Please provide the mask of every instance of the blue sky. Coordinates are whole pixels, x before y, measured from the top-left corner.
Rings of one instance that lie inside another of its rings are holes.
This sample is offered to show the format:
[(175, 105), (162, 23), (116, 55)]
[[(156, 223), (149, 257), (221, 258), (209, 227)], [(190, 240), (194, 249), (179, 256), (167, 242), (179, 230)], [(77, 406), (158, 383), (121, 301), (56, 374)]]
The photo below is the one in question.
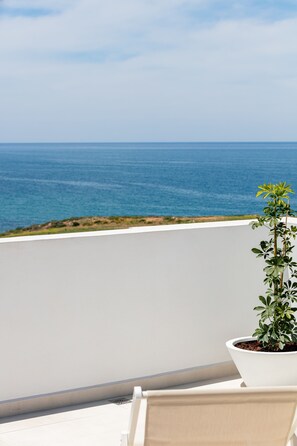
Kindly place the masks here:
[(21, 141), (206, 141), (297, 140), (296, 112), (297, 96), (297, 0), (272, 1), (268, 0), (112, 0), (107, 1), (97, 0), (0, 0), (0, 56), (1, 60), (0, 81), (0, 142)]

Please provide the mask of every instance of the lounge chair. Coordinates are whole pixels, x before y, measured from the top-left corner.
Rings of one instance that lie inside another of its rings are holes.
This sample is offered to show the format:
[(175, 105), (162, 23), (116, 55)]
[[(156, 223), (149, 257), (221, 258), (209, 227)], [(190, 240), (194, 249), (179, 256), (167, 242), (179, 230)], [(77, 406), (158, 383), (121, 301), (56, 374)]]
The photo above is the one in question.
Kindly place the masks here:
[[(297, 445), (296, 438), (294, 434), (296, 425), (297, 387), (281, 387), (225, 389), (174, 390), (152, 391), (143, 392), (141, 387), (135, 387), (133, 396), (129, 428), (128, 432), (122, 433), (121, 446), (128, 446), (226, 446), (274, 446)], [(138, 430), (140, 405), (146, 402), (145, 423), (140, 442), (135, 442), (136, 430)]]

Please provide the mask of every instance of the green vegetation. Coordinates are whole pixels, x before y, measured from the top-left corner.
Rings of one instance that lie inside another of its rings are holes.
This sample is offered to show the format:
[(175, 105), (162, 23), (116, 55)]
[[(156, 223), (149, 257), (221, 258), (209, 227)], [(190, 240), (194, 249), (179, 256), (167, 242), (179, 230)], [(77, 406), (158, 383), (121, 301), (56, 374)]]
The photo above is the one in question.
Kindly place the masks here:
[(124, 229), (134, 227), (175, 224), (197, 223), (208, 222), (223, 221), (251, 219), (256, 217), (253, 215), (246, 215), (244, 216), (216, 216), (194, 217), (160, 216), (118, 216), (104, 217), (100, 216), (86, 217), (74, 217), (59, 221), (52, 221), (41, 224), (37, 224), (24, 228), (17, 228), (0, 234), (0, 237), (6, 237), (27, 236), (36, 235), (59, 234), (76, 232), (95, 231), (117, 229)]
[[(255, 307), (259, 317), (259, 325), (254, 334), (263, 347), (269, 351), (282, 351), (288, 343), (297, 343), (297, 324), (295, 316), (297, 297), (297, 263), (293, 261), (292, 254), (293, 246), (290, 240), (295, 239), (297, 232), (297, 227), (288, 225), (287, 220), (288, 216), (296, 216), (295, 212), (291, 210), (289, 197), (293, 192), (290, 186), (284, 183), (266, 184), (259, 186), (257, 197), (262, 196), (266, 201), (266, 205), (263, 210), (264, 215), (258, 217), (252, 228), (264, 227), (268, 228), (268, 239), (261, 241), (259, 247), (251, 249), (258, 257), (262, 257), (265, 261), (265, 276), (264, 283), (267, 287), (266, 296), (259, 296), (261, 305)], [(288, 272), (289, 278), (285, 279)]]

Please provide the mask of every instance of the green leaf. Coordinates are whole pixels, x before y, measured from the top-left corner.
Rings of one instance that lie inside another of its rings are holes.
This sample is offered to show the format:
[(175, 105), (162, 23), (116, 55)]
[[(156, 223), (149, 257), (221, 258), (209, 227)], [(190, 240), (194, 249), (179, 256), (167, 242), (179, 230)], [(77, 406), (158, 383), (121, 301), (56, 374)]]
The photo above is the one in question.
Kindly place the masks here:
[(262, 254), (263, 251), (257, 248), (252, 248), (252, 252), (256, 254)]
[(258, 311), (262, 311), (266, 308), (261, 306), (257, 306), (253, 308), (255, 309), (253, 310)]

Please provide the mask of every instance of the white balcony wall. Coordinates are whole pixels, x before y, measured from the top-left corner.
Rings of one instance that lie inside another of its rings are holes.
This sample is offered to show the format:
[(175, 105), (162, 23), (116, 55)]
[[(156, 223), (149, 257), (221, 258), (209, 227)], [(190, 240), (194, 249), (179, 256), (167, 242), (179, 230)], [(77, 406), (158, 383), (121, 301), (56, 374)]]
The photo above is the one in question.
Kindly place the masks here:
[(59, 236), (27, 237), (0, 240), (0, 293), (1, 373), (0, 401), (120, 381), (228, 361), (229, 357), (224, 344), (227, 339), (250, 334), (255, 327), (256, 316), (252, 310), (262, 289), (262, 265), (250, 251), (260, 239), (261, 231), (253, 231), (247, 222), (231, 222), (147, 228)]

